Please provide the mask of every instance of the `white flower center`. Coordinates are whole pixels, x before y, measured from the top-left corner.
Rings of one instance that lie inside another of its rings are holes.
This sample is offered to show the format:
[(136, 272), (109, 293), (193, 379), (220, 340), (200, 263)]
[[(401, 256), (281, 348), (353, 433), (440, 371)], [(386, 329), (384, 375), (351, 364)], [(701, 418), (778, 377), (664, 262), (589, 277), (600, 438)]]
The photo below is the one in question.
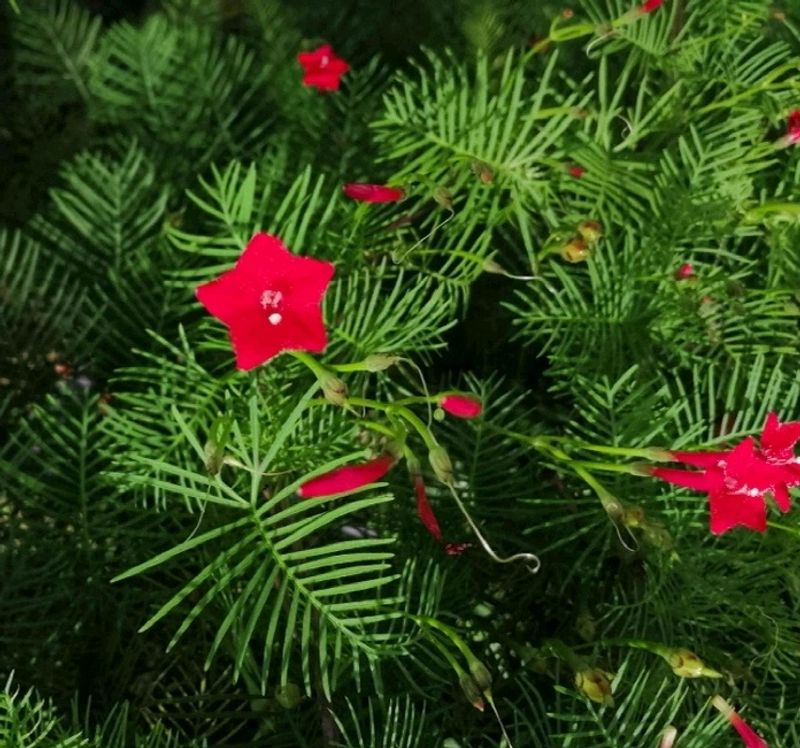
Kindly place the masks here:
[(268, 314), (268, 319), (271, 325), (278, 325), (282, 320), (282, 314), (278, 310), (282, 307), (283, 295), (281, 291), (276, 291), (271, 289), (267, 289), (262, 292), (259, 301), (261, 306)]
[(327, 55), (323, 55), (320, 59), (320, 67), (324, 67), (328, 66), (330, 59)]

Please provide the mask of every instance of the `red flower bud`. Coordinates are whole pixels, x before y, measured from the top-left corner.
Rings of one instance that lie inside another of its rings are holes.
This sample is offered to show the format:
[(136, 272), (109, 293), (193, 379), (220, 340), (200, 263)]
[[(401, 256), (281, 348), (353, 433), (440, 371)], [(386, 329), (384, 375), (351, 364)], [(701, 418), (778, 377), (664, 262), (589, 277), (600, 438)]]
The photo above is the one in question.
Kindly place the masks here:
[(678, 269), (675, 273), (675, 280), (685, 280), (691, 278), (695, 276), (693, 265), (690, 263), (683, 263)]
[(650, 13), (654, 11), (658, 8), (663, 4), (664, 0), (646, 0), (639, 8), (640, 12), (645, 13)]
[(784, 138), (785, 143), (788, 145), (792, 145), (800, 142), (800, 109), (795, 109), (789, 113), (787, 121), (787, 132)]
[(386, 203), (399, 201), (404, 197), (405, 193), (401, 188), (391, 187), (377, 184), (361, 183), (349, 183), (342, 186), (343, 191), (346, 196), (357, 201), (372, 203)]
[(581, 178), (585, 172), (584, 168), (578, 165), (574, 165), (568, 168), (568, 173), (573, 177), (577, 179)]
[(469, 419), (475, 418), (481, 414), (482, 410), (482, 403), (477, 397), (469, 395), (447, 395), (441, 399), (440, 404), (443, 409), (450, 414), (460, 418)]
[(414, 480), (417, 503), (417, 512), (420, 519), (433, 537), (439, 542), (443, 542), (443, 535), (427, 496), (425, 485), (421, 475), (415, 475)]
[(297, 491), (301, 498), (310, 498), (321, 497), (350, 492), (364, 486), (380, 480), (393, 466), (395, 459), (392, 455), (384, 454), (365, 463), (354, 465), (347, 465), (311, 479), (302, 484)]

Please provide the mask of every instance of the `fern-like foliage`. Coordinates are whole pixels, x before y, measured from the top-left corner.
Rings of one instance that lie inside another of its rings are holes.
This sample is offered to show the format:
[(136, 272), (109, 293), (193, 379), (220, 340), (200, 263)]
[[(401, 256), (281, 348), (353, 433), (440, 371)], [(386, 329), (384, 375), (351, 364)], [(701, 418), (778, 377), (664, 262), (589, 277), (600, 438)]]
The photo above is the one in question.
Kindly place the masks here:
[[(362, 660), (372, 672), (382, 654), (401, 653), (407, 638), (404, 625), (392, 634), (392, 622), (403, 618), (402, 599), (388, 589), (400, 574), (389, 572), (391, 538), (336, 539), (330, 535), (338, 522), (359, 512), (375, 511), (392, 498), (388, 495), (369, 495), (329, 506), (317, 500), (301, 501), (292, 498), (305, 476), (269, 488), (262, 477), (273, 469), (275, 459), (296, 426), (314, 387), (282, 421), (267, 450), (262, 452), (262, 423), (269, 415), (256, 391), (250, 397), (248, 424), (234, 424), (229, 452), (246, 477), (229, 483), (224, 473), (212, 476), (152, 459), (142, 459), (143, 468), (156, 468), (168, 477), (156, 481), (147, 470), (140, 479), (144, 484), (157, 485), (179, 498), (226, 510), (224, 520), (210, 530), (203, 530), (117, 577), (124, 579), (180, 558), (209, 556), (190, 572), (190, 580), (143, 625), (145, 631), (189, 598), (197, 600), (186, 613), (171, 642), (173, 646), (206, 609), (224, 599), (226, 613), (215, 635), (206, 660), (207, 668), (223, 644), (231, 639), (237, 675), (251, 651), (262, 661), (257, 676), (262, 691), (272, 679), (286, 685), (295, 672), (310, 694), (314, 670), (319, 680), (315, 687), (331, 694), (340, 679), (358, 678)], [(177, 410), (173, 414), (193, 446), (198, 460), (204, 460), (204, 450)], [(341, 459), (320, 466), (320, 473), (345, 462)], [(297, 626), (305, 633), (299, 643), (294, 641)]]

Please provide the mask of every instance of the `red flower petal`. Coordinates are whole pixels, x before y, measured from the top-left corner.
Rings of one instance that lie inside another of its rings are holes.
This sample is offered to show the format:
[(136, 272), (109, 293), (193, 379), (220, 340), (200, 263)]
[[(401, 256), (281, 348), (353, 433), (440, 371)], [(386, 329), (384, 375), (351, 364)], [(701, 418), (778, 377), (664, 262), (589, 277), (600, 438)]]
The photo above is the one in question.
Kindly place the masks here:
[(743, 526), (758, 532), (764, 532), (766, 528), (766, 506), (762, 496), (753, 497), (748, 495), (722, 492), (712, 492), (709, 496), (710, 530), (713, 534), (718, 535), (738, 526)]
[(393, 456), (386, 454), (362, 464), (344, 466), (312, 479), (302, 484), (297, 491), (302, 498), (313, 498), (348, 492), (380, 480), (391, 468), (396, 460)]
[(573, 177), (577, 179), (581, 178), (585, 172), (584, 168), (578, 165), (574, 165), (568, 168), (568, 173)]
[(654, 11), (658, 8), (663, 4), (664, 0), (647, 0), (639, 8), (642, 13), (650, 13)]
[(441, 543), (443, 542), (443, 536), (438, 522), (428, 499), (423, 479), (419, 474), (414, 477), (415, 490), (417, 503), (417, 512), (422, 522), (434, 538)]
[(678, 269), (675, 273), (676, 280), (685, 280), (690, 278), (695, 275), (693, 265), (690, 263), (683, 263)]
[(338, 90), (340, 83), (341, 76), (349, 70), (349, 65), (342, 59), (335, 55), (330, 45), (323, 45), (313, 51), (299, 53), (297, 59), (303, 68), (303, 85), (315, 87), (319, 90)]
[(713, 451), (705, 452), (699, 451), (695, 452), (691, 451), (669, 451), (670, 456), (676, 461), (697, 467), (710, 468), (719, 467), (721, 461), (725, 460), (729, 454), (729, 451)]
[(655, 467), (650, 469), (650, 473), (654, 476), (672, 484), (691, 489), (706, 492), (714, 490), (721, 490), (724, 486), (724, 478), (721, 470), (696, 471), (668, 468)]
[(343, 185), (343, 191), (346, 196), (359, 201), (371, 203), (385, 203), (400, 201), (405, 195), (403, 189), (376, 184), (364, 183), (350, 183)]
[(283, 244), (279, 238), (265, 234), (256, 234), (249, 243), (233, 269), (196, 289), (196, 297), (211, 314), (221, 320), (229, 329), (238, 368), (247, 370), (266, 362), (279, 353), (289, 350), (320, 352), (327, 346), (327, 337), (322, 318), (321, 301), (334, 272), (334, 266), (330, 263), (294, 255)]
[(761, 436), (761, 451), (769, 462), (791, 463), (796, 462), (795, 447), (800, 438), (800, 421), (781, 423), (778, 417), (774, 412), (769, 412)]
[(448, 395), (441, 399), (440, 405), (443, 409), (450, 414), (460, 418), (469, 419), (475, 418), (481, 414), (482, 410), (482, 403), (477, 397), (469, 395)]

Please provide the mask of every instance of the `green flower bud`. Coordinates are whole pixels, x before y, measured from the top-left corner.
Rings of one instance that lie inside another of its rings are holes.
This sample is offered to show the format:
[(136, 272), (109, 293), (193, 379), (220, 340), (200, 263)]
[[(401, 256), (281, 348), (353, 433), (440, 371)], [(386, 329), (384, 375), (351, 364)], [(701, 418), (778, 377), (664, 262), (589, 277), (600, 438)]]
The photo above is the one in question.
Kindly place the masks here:
[(624, 506), (622, 521), (625, 526), (631, 528), (641, 527), (645, 522), (645, 513), (643, 508), (635, 505)]
[(367, 371), (373, 372), (377, 372), (385, 370), (395, 365), (400, 360), (399, 356), (388, 354), (373, 354), (364, 359), (364, 364)]
[(491, 674), (486, 666), (478, 660), (472, 659), (469, 663), (470, 674), (482, 692), (490, 691), (492, 683), (492, 678)]
[(277, 686), (275, 690), (275, 697), (278, 704), (285, 709), (292, 709), (299, 705), (302, 701), (303, 695), (299, 687), (295, 684), (291, 683)]
[(593, 244), (603, 237), (603, 227), (601, 223), (595, 220), (584, 220), (578, 225), (577, 229), (581, 237), (586, 240), (589, 244)]
[(346, 385), (343, 381), (334, 375), (329, 373), (320, 379), (320, 382), (324, 397), (330, 402), (335, 405), (341, 406), (345, 404), (347, 393)]
[(494, 178), (494, 173), (491, 167), (486, 163), (482, 161), (473, 161), (471, 167), (473, 172), (483, 183), (488, 184), (492, 183)]
[(466, 698), (475, 708), (482, 712), (484, 711), (485, 705), (480, 689), (470, 675), (463, 673), (459, 679), (459, 683)]
[(611, 679), (613, 679), (613, 675), (604, 671), (594, 668), (588, 668), (575, 673), (575, 686), (594, 702), (608, 706), (613, 705), (613, 699), (611, 693)]
[(486, 259), (483, 263), (483, 270), (488, 273), (506, 275), (507, 271), (500, 265), (492, 259)]
[(454, 482), (453, 466), (447, 451), (438, 444), (429, 451), (429, 462), (437, 478), (444, 483), (450, 485)]
[(562, 246), (560, 252), (562, 258), (569, 262), (574, 264), (586, 261), (590, 255), (590, 251), (589, 247), (584, 239), (575, 237), (571, 240)]
[(445, 187), (436, 187), (433, 192), (433, 197), (436, 203), (441, 207), (448, 210), (453, 210), (453, 202), (451, 193)]
[(672, 550), (674, 546), (674, 542), (672, 537), (668, 530), (663, 526), (657, 523), (647, 522), (642, 527), (645, 540), (651, 545), (664, 551)]
[(229, 437), (233, 419), (231, 415), (220, 415), (214, 421), (208, 433), (207, 441), (204, 447), (205, 464), (207, 470), (210, 475), (217, 475), (224, 464), (225, 448)]
[(666, 658), (674, 673), (680, 677), (689, 678), (710, 677), (715, 679), (723, 676), (718, 672), (706, 667), (702, 660), (695, 653), (683, 648), (678, 648), (673, 650)]

